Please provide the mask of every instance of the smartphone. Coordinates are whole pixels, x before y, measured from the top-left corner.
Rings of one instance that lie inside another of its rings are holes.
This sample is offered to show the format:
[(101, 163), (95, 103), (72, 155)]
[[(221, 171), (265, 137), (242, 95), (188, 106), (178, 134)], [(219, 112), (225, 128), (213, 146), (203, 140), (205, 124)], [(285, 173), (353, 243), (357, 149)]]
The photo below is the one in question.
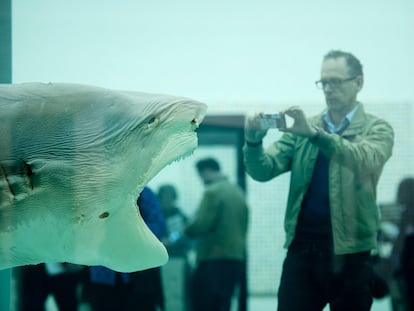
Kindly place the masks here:
[(274, 114), (264, 114), (260, 115), (260, 125), (262, 129), (268, 129), (273, 128), (284, 129), (286, 128), (286, 124), (285, 115), (283, 114), (278, 113)]

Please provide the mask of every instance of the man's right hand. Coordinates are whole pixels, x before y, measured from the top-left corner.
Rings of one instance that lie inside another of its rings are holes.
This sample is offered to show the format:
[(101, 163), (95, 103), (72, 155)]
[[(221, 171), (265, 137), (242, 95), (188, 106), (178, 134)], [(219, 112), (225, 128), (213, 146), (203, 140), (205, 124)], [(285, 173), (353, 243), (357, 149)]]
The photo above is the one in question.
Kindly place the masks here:
[(260, 126), (260, 117), (261, 113), (259, 113), (252, 116), (250, 116), (246, 118), (245, 127), (245, 139), (250, 143), (258, 143), (262, 141), (267, 132), (267, 129), (263, 130)]

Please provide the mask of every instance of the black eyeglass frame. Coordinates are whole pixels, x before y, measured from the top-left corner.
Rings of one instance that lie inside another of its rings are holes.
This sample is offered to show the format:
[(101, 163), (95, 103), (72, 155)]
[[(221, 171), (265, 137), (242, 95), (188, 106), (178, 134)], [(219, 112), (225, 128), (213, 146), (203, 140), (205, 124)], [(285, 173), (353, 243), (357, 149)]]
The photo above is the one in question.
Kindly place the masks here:
[(332, 88), (336, 88), (340, 87), (343, 83), (356, 79), (359, 75), (357, 75), (352, 77), (344, 79), (335, 78), (331, 79), (327, 79), (325, 80), (323, 79), (316, 81), (315, 82), (316, 87), (323, 90), (328, 83)]

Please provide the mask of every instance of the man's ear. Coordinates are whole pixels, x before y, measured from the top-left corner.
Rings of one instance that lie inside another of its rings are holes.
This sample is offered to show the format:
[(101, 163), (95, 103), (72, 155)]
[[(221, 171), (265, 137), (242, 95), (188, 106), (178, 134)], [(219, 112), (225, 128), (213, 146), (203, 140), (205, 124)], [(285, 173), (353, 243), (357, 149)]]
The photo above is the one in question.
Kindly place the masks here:
[(356, 79), (358, 90), (359, 92), (362, 88), (364, 83), (364, 77), (361, 75), (360, 75), (356, 77)]

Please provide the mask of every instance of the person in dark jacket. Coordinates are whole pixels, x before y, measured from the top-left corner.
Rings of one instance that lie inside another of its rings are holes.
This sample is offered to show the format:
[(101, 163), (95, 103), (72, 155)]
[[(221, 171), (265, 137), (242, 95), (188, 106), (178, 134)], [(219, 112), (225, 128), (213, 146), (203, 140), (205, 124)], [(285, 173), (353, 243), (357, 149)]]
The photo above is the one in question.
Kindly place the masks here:
[(245, 271), (246, 242), (248, 223), (248, 208), (244, 194), (240, 187), (229, 182), (227, 178), (221, 174), (219, 162), (212, 158), (199, 160), (196, 165), (199, 175), (205, 186), (205, 191), (194, 219), (186, 226), (185, 233), (190, 237), (196, 239), (196, 247), (197, 265), (192, 280), (192, 305), (194, 311), (210, 311), (215, 310), (226, 311), (230, 310), (232, 297), (235, 287), (241, 284)]

